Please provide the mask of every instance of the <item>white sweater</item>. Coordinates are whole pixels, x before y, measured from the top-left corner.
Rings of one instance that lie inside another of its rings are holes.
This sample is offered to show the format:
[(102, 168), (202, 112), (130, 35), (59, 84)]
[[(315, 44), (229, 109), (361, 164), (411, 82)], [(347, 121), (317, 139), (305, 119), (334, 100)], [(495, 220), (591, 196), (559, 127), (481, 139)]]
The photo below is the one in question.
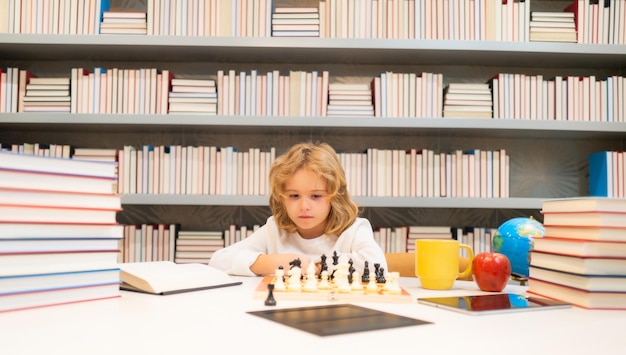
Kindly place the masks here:
[(327, 256), (326, 262), (330, 269), (332, 265), (332, 257), (335, 250), (340, 258), (340, 262), (351, 259), (354, 267), (362, 276), (365, 262), (368, 261), (370, 271), (374, 271), (374, 264), (377, 263), (388, 271), (384, 253), (373, 237), (373, 232), (370, 222), (364, 218), (357, 218), (354, 223), (339, 236), (329, 236), (323, 235), (313, 239), (304, 239), (297, 233), (290, 233), (277, 227), (274, 217), (269, 217), (264, 225), (248, 237), (236, 243), (215, 252), (211, 258), (209, 265), (225, 271), (231, 275), (256, 276), (249, 268), (261, 254), (278, 254), (291, 253), (304, 255), (310, 258), (312, 262), (320, 262), (322, 254)]

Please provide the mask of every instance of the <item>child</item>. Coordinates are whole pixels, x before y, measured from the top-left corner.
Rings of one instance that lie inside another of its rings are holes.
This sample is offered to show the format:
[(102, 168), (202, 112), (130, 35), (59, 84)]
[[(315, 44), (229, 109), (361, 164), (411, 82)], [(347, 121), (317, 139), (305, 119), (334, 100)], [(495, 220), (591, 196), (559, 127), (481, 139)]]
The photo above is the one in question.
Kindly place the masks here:
[[(234, 275), (250, 276), (274, 274), (279, 267), (289, 271), (291, 261), (300, 259), (302, 270), (307, 270), (309, 263), (315, 263), (317, 272), (320, 271), (321, 256), (332, 257), (336, 251), (340, 262), (352, 260), (355, 270), (362, 274), (366, 261), (371, 268), (376, 263), (386, 270), (386, 262), (384, 253), (374, 239), (371, 225), (367, 219), (358, 217), (358, 208), (349, 196), (344, 171), (334, 149), (327, 144), (302, 143), (294, 146), (287, 152), (276, 159), (269, 173), (271, 192), (269, 204), (272, 214), (264, 225), (248, 237), (232, 245), (216, 251), (210, 260), (210, 265)], [(328, 269), (332, 273), (332, 266), (329, 262)]]

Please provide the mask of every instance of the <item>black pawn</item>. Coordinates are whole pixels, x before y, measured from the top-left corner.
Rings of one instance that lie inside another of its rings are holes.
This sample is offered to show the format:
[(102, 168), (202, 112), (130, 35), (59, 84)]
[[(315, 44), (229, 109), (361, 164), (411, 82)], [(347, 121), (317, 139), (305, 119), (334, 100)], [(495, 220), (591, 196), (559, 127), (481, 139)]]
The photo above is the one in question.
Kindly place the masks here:
[(274, 306), (276, 305), (276, 301), (273, 294), (274, 286), (274, 285), (275, 284), (271, 283), (269, 284), (268, 285), (268, 295), (264, 303), (265, 303), (266, 306)]

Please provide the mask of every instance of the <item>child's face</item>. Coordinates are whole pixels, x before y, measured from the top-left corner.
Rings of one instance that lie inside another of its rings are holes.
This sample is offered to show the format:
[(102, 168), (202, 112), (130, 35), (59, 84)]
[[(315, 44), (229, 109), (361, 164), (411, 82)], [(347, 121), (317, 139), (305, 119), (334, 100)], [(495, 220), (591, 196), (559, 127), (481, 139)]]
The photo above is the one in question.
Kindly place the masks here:
[(285, 184), (285, 196), (284, 205), (289, 217), (297, 227), (297, 230), (302, 237), (308, 239), (317, 237), (323, 234), (326, 226), (326, 220), (330, 210), (330, 202), (327, 195), (326, 182), (324, 179), (307, 168), (297, 170), (294, 174)]

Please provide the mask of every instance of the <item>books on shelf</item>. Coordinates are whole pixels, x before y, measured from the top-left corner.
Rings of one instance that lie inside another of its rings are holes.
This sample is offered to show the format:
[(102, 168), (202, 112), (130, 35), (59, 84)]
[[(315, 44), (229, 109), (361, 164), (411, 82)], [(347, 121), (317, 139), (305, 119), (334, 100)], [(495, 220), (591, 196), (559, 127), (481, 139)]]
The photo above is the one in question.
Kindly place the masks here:
[(277, 37), (320, 37), (320, 19), (317, 7), (276, 6), (272, 14), (271, 27), (272, 36)]
[(99, 27), (100, 31), (99, 34), (147, 34), (147, 16), (146, 12), (134, 11), (105, 11), (102, 16), (102, 20)]
[(168, 224), (160, 223), (158, 224), (128, 224), (123, 226), (123, 240), (121, 244), (121, 251), (120, 260), (125, 263), (132, 262), (167, 261), (174, 261), (175, 257), (175, 244), (176, 236), (180, 228), (177, 224)]
[(370, 85), (366, 84), (333, 83), (329, 84), (327, 112), (327, 116), (374, 116), (374, 108), (372, 98), (372, 90)]
[(569, 42), (577, 43), (577, 35), (574, 14), (570, 12), (531, 12), (531, 19), (529, 25), (529, 41)]
[[(176, 248), (174, 261), (177, 263), (197, 263), (208, 264), (209, 261), (214, 252), (224, 247), (225, 246), (224, 233), (220, 231), (180, 231), (176, 239)], [(247, 233), (247, 227), (245, 227), (243, 233)]]
[(489, 84), (485, 83), (449, 83), (444, 92), (444, 96), (443, 117), (457, 117), (480, 118), (493, 118), (493, 104), (492, 93)]
[(613, 198), (622, 198), (626, 197), (626, 187), (625, 183), (626, 169), (626, 154), (622, 151), (602, 151), (591, 153), (588, 158), (589, 174), (588, 184), (589, 188), (589, 194), (593, 196)]
[(153, 262), (125, 263), (118, 264), (121, 270), (120, 277), (122, 281), (121, 288), (126, 290), (163, 295), (239, 285), (243, 282), (236, 280), (226, 273), (207, 265), (195, 263), (183, 264), (179, 264), (169, 261), (157, 261)]

